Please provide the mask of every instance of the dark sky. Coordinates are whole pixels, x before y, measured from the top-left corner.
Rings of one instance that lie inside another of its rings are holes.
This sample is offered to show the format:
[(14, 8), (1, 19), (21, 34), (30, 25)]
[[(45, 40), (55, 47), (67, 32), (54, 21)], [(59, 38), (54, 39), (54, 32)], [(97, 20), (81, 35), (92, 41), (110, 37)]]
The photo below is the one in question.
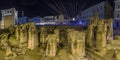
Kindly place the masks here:
[[(56, 5), (56, 1), (58, 5), (60, 1), (62, 5), (63, 2), (64, 5), (68, 3), (74, 4), (75, 2), (76, 4), (75, 0), (0, 0), (0, 10), (4, 9), (11, 8), (15, 7), (19, 12), (19, 15), (21, 15), (21, 11), (25, 11), (24, 12), (25, 15), (30, 17), (39, 16), (43, 17), (44, 16), (50, 15), (54, 15), (54, 13), (58, 14), (60, 13), (53, 11), (55, 10), (51, 8), (50, 4)], [(106, 1), (104, 0), (78, 0), (78, 4), (80, 8), (81, 9), (77, 9), (81, 11), (84, 9), (86, 9), (86, 8), (98, 3), (102, 1)], [(113, 0), (107, 0), (113, 5), (114, 5), (113, 2)], [(73, 8), (71, 6), (71, 4), (68, 9), (69, 11), (69, 8)], [(78, 10), (76, 13), (79, 12)], [(70, 10), (69, 12), (71, 12)]]

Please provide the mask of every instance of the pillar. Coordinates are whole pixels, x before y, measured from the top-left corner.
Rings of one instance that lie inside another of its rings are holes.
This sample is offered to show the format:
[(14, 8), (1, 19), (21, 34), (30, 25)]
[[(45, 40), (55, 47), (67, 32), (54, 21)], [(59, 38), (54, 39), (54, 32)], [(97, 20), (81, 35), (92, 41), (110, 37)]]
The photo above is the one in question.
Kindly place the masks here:
[(100, 51), (102, 49), (106, 47), (106, 28), (107, 28), (103, 20), (99, 20), (97, 28), (96, 41), (96, 49)]
[(45, 43), (45, 29), (42, 25), (41, 30), (40, 39), (40, 43)]
[(37, 37), (36, 32), (36, 28), (34, 23), (30, 23), (29, 27), (30, 25), (29, 30), (29, 37), (28, 44), (28, 48), (32, 50), (33, 49), (37, 47), (38, 45), (38, 39), (36, 39)]
[(92, 43), (93, 35), (93, 28), (94, 28), (93, 24), (90, 24), (88, 27), (88, 29), (86, 33), (86, 38), (85, 42), (87, 46), (87, 48), (93, 47), (93, 41)]
[(19, 40), (20, 38), (20, 29), (19, 25), (16, 25), (15, 33), (16, 37), (16, 40)]
[(57, 42), (58, 44), (56, 37), (56, 35), (52, 34), (54, 35), (48, 35), (47, 39), (46, 37), (47, 45), (46, 52), (46, 56), (52, 57), (56, 56), (57, 50)]

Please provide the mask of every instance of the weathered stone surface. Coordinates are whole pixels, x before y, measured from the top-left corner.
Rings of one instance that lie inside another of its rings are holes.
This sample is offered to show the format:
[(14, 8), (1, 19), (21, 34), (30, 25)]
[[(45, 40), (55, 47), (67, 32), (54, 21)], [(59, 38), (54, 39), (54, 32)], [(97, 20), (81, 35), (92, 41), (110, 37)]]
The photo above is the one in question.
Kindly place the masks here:
[(45, 28), (43, 27), (41, 27), (40, 32), (41, 30), (40, 39), (40, 43), (45, 43)]
[(101, 50), (106, 47), (107, 42), (106, 41), (106, 33), (107, 29), (105, 28), (107, 28), (105, 24), (104, 25), (104, 20), (99, 20), (97, 28), (96, 37), (96, 48), (97, 50)]
[(73, 56), (77, 56), (82, 57), (84, 58), (85, 54), (85, 33), (83, 32), (81, 32), (73, 30), (68, 30), (68, 42), (70, 45), (70, 49)]
[(36, 28), (34, 23), (30, 23), (29, 25), (28, 36), (29, 36), (28, 41), (28, 48), (32, 50), (33, 49), (37, 47), (38, 45), (38, 38), (37, 40), (38, 36), (37, 38)]
[(49, 34), (47, 38), (46, 39), (47, 43), (46, 52), (46, 56), (48, 56), (52, 57), (56, 56), (58, 43), (59, 41), (59, 37), (58, 32), (60, 31), (56, 30), (55, 31), (54, 30), (55, 34)]
[(16, 40), (19, 40), (20, 38), (20, 27), (21, 26), (17, 25), (16, 24), (15, 33)]

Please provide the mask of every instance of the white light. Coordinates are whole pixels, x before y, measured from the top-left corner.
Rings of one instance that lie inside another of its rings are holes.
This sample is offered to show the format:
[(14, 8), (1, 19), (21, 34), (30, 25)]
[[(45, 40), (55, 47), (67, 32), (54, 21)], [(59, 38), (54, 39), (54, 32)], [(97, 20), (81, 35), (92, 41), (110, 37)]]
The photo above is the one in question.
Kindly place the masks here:
[(79, 24), (82, 24), (82, 22), (79, 22)]
[(75, 21), (75, 18), (73, 18), (73, 21)]

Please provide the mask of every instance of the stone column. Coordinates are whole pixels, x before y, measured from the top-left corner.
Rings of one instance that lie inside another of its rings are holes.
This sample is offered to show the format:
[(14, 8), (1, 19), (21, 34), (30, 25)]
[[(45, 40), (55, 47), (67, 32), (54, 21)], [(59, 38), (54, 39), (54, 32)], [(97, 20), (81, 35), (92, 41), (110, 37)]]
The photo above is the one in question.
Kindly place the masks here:
[(15, 33), (16, 39), (17, 40), (21, 39), (20, 38), (20, 29), (19, 25), (16, 25)]
[(32, 46), (32, 31), (30, 26), (27, 28), (29, 28), (28, 31), (28, 49), (33, 49)]
[(80, 59), (85, 59), (85, 33), (84, 32), (74, 31), (76, 30), (72, 31), (73, 32), (69, 33), (70, 35), (69, 39), (70, 38), (69, 42), (71, 46), (71, 52), (74, 57), (76, 58), (74, 59), (82, 60)]
[(20, 44), (22, 39), (23, 41), (23, 33), (22, 24), (20, 27)]
[(34, 49), (35, 47), (35, 26), (33, 24), (31, 27), (31, 49)]
[(24, 43), (25, 36), (24, 35), (25, 32), (24, 25), (21, 25), (20, 34), (20, 44)]
[(60, 40), (59, 34), (59, 30), (57, 29), (55, 30), (54, 31), (55, 36), (56, 34), (57, 43), (59, 43), (59, 38)]
[(97, 28), (96, 41), (96, 49), (100, 51), (102, 49), (106, 47), (106, 25), (105, 25), (103, 20), (99, 20)]
[(85, 42), (88, 48), (89, 47), (93, 47), (93, 41), (92, 43), (93, 39), (92, 41), (93, 37), (93, 31), (94, 25), (92, 24), (91, 23), (88, 27), (88, 29), (86, 33), (86, 42)]
[(85, 41), (86, 45), (87, 48), (92, 48), (93, 46), (93, 38), (94, 34), (93, 30), (94, 32), (94, 27), (99, 23), (96, 23), (100, 20), (98, 14), (95, 13), (94, 15), (90, 20), (88, 28), (86, 34), (86, 41), (85, 39), (86, 43)]
[(83, 35), (81, 37), (81, 39), (82, 43), (81, 41), (82, 47), (82, 55), (84, 58), (85, 54), (85, 33), (84, 32), (80, 34)]
[(56, 45), (54, 41), (51, 41), (50, 44), (50, 54), (48, 54), (52, 57), (54, 57), (56, 54)]
[(68, 40), (71, 46), (71, 53), (74, 55), (76, 55), (77, 41), (76, 42), (77, 37), (76, 39), (76, 34), (74, 30), (70, 30), (72, 31), (68, 33), (71, 35), (69, 36), (70, 40)]
[(84, 39), (85, 35), (84, 32), (78, 32), (77, 35), (78, 33), (77, 37), (78, 35), (78, 41), (77, 39), (78, 45), (78, 50), (77, 48), (78, 52), (77, 53), (81, 58), (85, 56), (85, 37)]
[(57, 48), (57, 44), (58, 42), (56, 40), (56, 35), (48, 35), (48, 37), (46, 39), (47, 43), (46, 54), (44, 55), (51, 57), (52, 57), (56, 56)]
[(74, 56), (76, 54), (75, 50), (76, 50), (75, 46), (76, 48), (75, 44), (75, 40), (72, 40), (71, 45), (71, 51)]
[(107, 40), (113, 40), (113, 19), (108, 19), (106, 24), (108, 24), (108, 29), (109, 27), (108, 31)]
[(103, 24), (103, 29), (102, 38), (101, 47), (104, 48), (106, 47), (107, 43), (106, 33), (107, 31), (107, 25), (105, 24)]
[(27, 47), (27, 33), (26, 24), (22, 24), (24, 25), (21, 25), (20, 34), (20, 43), (19, 41), (20, 45), (18, 45), (22, 48), (23, 47)]
[(45, 41), (45, 29), (42, 25), (41, 30), (40, 39), (40, 43), (43, 43), (44, 45)]
[(78, 44), (76, 36), (77, 38), (77, 36), (74, 30), (70, 29), (68, 31), (68, 43), (70, 46), (70, 50), (72, 54), (72, 55), (76, 55), (77, 50), (76, 49), (78, 48)]
[(35, 38), (37, 38), (35, 25), (34, 23), (30, 23), (29, 27), (30, 25), (29, 30), (29, 37), (28, 44), (28, 48), (32, 50), (33, 49), (37, 47), (38, 45), (38, 39)]

